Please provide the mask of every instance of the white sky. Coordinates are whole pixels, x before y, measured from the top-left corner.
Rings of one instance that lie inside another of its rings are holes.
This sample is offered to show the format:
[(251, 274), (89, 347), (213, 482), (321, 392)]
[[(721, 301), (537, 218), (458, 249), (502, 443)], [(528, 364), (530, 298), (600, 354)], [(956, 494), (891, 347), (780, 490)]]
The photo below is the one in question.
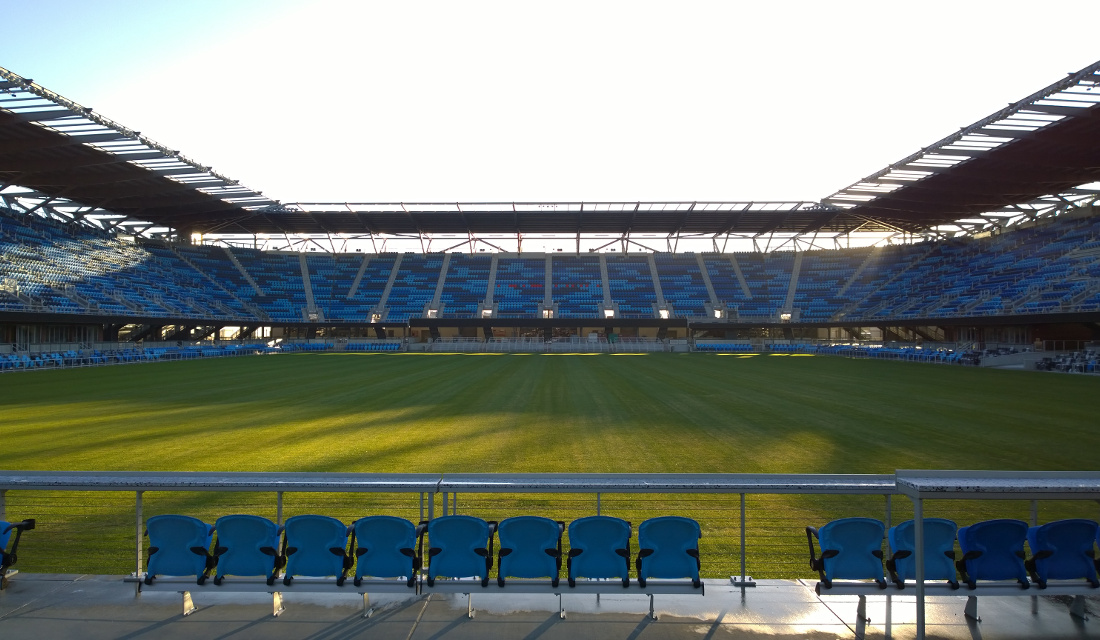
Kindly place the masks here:
[(0, 0), (0, 64), (276, 199), (288, 202), (703, 200), (818, 200), (1100, 58), (1094, 34), (1100, 6), (1095, 0), (908, 2), (375, 2), (232, 0)]

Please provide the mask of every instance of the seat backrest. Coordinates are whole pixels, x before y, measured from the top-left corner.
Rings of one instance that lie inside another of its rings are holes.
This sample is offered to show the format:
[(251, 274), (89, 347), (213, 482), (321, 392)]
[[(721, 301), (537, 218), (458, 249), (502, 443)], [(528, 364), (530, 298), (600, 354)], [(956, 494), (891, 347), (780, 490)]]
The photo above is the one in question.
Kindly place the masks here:
[[(950, 580), (954, 585), (956, 578), (956, 569), (954, 563), (954, 545), (958, 525), (953, 521), (941, 518), (925, 518), (923, 522), (924, 526), (924, 579), (929, 580)], [(895, 571), (900, 579), (916, 579), (915, 536), (914, 520), (906, 520), (888, 531), (888, 539), (892, 556), (900, 551), (908, 551), (913, 555), (895, 560)]]
[(14, 529), (9, 522), (0, 520), (0, 553), (3, 553), (7, 551), (7, 545), (11, 536), (11, 534)]
[(152, 575), (189, 576), (201, 576), (207, 569), (207, 554), (211, 544), (213, 535), (213, 527), (196, 518), (182, 515), (161, 515), (149, 518), (147, 522), (147, 530), (149, 538), (149, 557), (147, 565), (147, 572)]
[(1027, 538), (1033, 556), (1036, 576), (1044, 583), (1048, 579), (1073, 579), (1084, 578), (1092, 582), (1096, 582), (1096, 571), (1094, 563), (1094, 543), (1100, 529), (1095, 521), (1084, 519), (1066, 519), (1048, 523), (1041, 526), (1029, 528)]
[(628, 578), (629, 570), (629, 542), (631, 534), (631, 523), (621, 519), (607, 516), (589, 516), (571, 522), (568, 528), (570, 552), (570, 578)]
[(701, 536), (700, 525), (693, 519), (676, 516), (664, 516), (646, 520), (639, 525), (638, 534), (639, 555), (638, 579), (657, 578), (691, 578), (698, 581), (700, 565), (698, 551), (698, 542)]
[(355, 575), (356, 580), (365, 576), (391, 578), (400, 576), (406, 578), (413, 577), (416, 542), (416, 528), (411, 521), (397, 517), (381, 515), (361, 518), (353, 523), (356, 545), (354, 552), (357, 556)]
[(958, 533), (958, 542), (963, 555), (963, 562), (970, 582), (977, 580), (1001, 580), (1016, 579), (1027, 585), (1027, 576), (1024, 564), (1024, 544), (1028, 527), (1024, 521), (1009, 519), (995, 519), (977, 523), (961, 528)]
[(220, 517), (215, 523), (217, 539), (214, 552), (218, 557), (217, 574), (245, 576), (269, 575), (273, 572), (280, 545), (279, 527), (272, 521), (262, 517), (244, 514), (237, 514)]
[[(855, 517), (835, 520), (821, 527), (818, 533), (819, 545), (823, 555), (823, 570), (826, 579), (873, 579), (880, 582), (885, 580), (881, 550), (886, 526), (880, 521), (872, 518)], [(830, 550), (838, 551), (835, 555), (828, 554)]]
[(487, 522), (479, 518), (461, 515), (451, 515), (434, 519), (429, 522), (427, 531), (430, 545), (428, 569), (429, 577), (433, 578), (440, 575), (454, 578), (477, 576), (487, 580), (488, 574), (486, 563), (491, 532)]
[(343, 572), (348, 540), (347, 527), (339, 520), (331, 517), (319, 515), (302, 515), (289, 518), (284, 526), (286, 541), (287, 564), (286, 576), (308, 576), (317, 577), (340, 576)]
[(560, 569), (561, 529), (556, 521), (549, 518), (534, 516), (519, 516), (502, 520), (497, 528), (500, 552), (499, 576), (505, 577), (532, 578), (549, 577), (556, 577)]

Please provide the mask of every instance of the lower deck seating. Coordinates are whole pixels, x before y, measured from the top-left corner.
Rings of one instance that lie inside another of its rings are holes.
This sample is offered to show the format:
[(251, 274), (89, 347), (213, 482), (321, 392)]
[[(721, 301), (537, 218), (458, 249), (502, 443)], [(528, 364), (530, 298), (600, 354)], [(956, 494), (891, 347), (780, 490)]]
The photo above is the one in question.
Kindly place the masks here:
[[(392, 516), (369, 516), (348, 524), (324, 515), (301, 515), (290, 518), (281, 527), (264, 518), (248, 515), (226, 515), (211, 525), (185, 515), (163, 515), (149, 518), (146, 531), (150, 545), (145, 575), (135, 577), (140, 590), (166, 590), (183, 592), (184, 616), (195, 610), (190, 591), (200, 587), (210, 591), (255, 591), (272, 593), (274, 616), (283, 612), (281, 591), (289, 590), (361, 593), (369, 616), (367, 592), (468, 593), (471, 618), (473, 593), (551, 593), (559, 596), (559, 612), (562, 618), (561, 593), (634, 593), (650, 596), (650, 615), (654, 617), (653, 595), (664, 593), (703, 593), (698, 546), (701, 531), (696, 521), (674, 515), (649, 519), (639, 526), (639, 551), (634, 560), (637, 581), (631, 583), (630, 522), (606, 516), (583, 517), (569, 525), (568, 586), (560, 585), (565, 523), (538, 516), (510, 517), (499, 523), (465, 515), (447, 515), (417, 524)], [(495, 584), (491, 581), (494, 564), (497, 568)]]
[[(927, 517), (924, 521), (924, 591), (929, 594), (948, 594), (961, 589), (969, 596), (965, 611), (968, 617), (977, 619), (977, 596), (1018, 595), (1034, 586), (1035, 595), (1074, 596), (1071, 614), (1084, 616), (1084, 597), (1100, 595), (1100, 581), (1097, 576), (1100, 565), (1095, 552), (1100, 530), (1096, 522), (1078, 519), (1057, 521), (1031, 528), (1023, 521), (1008, 519), (989, 520), (958, 528), (953, 521)], [(820, 595), (859, 595), (858, 623), (867, 622), (865, 595), (884, 592), (889, 587), (884, 579), (882, 542), (885, 526), (879, 520), (856, 517), (833, 521), (820, 528), (806, 527), (811, 567), (821, 575), (815, 591)], [(891, 554), (885, 563), (897, 590), (910, 590), (916, 577), (914, 521), (910, 520), (891, 528), (886, 537)], [(820, 554), (815, 553), (814, 538), (819, 542)], [(1025, 552), (1025, 540), (1031, 552), (1030, 559)], [(956, 561), (955, 540), (961, 553)]]

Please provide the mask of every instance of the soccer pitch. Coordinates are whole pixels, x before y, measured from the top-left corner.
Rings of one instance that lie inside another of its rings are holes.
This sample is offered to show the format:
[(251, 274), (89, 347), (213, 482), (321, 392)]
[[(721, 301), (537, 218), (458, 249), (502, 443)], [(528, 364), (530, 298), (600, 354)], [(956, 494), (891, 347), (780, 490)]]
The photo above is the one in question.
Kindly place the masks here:
[[(710, 354), (329, 354), (284, 355), (17, 373), (1, 376), (0, 470), (101, 470), (415, 472), (890, 473), (899, 468), (939, 469), (1078, 470), (1097, 469), (1096, 401), (1100, 378), (843, 358), (764, 355), (745, 357)], [(132, 571), (133, 493), (11, 492), (6, 499), (9, 518), (38, 517), (39, 528), (22, 539), (19, 568), (25, 571), (120, 573)], [(758, 578), (806, 575), (804, 526), (852, 514), (884, 518), (883, 496), (748, 496), (749, 573)], [(638, 522), (659, 514), (687, 515), (701, 521), (704, 575), (715, 577), (738, 573), (739, 496), (603, 495), (601, 512)], [(459, 512), (496, 520), (533, 513), (566, 520), (596, 513), (594, 495), (459, 495)], [(365, 514), (386, 513), (417, 519), (419, 496), (358, 494), (286, 494), (286, 514), (322, 513), (350, 521)], [(180, 512), (212, 520), (239, 511), (274, 517), (273, 495), (149, 492), (145, 497), (145, 515)], [(951, 517), (964, 524), (988, 517), (1028, 517), (1028, 502), (932, 502), (927, 515)], [(1071, 515), (1097, 518), (1094, 506), (1060, 502), (1040, 505), (1040, 521)], [(894, 499), (891, 518), (894, 524), (910, 516), (908, 499)]]

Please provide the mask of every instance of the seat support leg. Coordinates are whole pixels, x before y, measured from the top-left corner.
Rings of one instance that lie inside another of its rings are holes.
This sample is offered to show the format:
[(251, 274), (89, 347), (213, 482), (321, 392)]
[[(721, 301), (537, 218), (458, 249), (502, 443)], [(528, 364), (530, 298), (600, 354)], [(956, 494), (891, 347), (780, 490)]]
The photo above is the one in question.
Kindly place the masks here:
[(467, 594), (468, 598), (468, 612), (467, 614), (469, 619), (474, 619), (475, 613), (472, 607), (472, 593), (469, 594)]
[(560, 593), (556, 595), (558, 595), (559, 599), (559, 615), (561, 619), (566, 619), (566, 613), (563, 606), (563, 597)]
[(190, 591), (182, 591), (182, 604), (183, 616), (191, 615), (196, 609)]
[(981, 619), (977, 611), (977, 598), (974, 596), (968, 596), (967, 602), (964, 609), (965, 616), (981, 623)]
[(369, 597), (369, 593), (363, 593), (362, 597), (363, 603), (363, 617), (367, 618), (371, 617), (374, 611), (373, 607), (370, 606)]
[(651, 620), (656, 620), (659, 618), (655, 612), (654, 605), (654, 595), (649, 593), (649, 616)]
[(273, 602), (273, 616), (277, 617), (285, 610), (283, 604), (283, 600), (281, 592), (272, 592)]
[(871, 620), (867, 617), (866, 604), (866, 596), (862, 595), (859, 595), (857, 605), (856, 633), (855, 634), (857, 638), (864, 638), (866, 634), (866, 626)]
[(1086, 621), (1089, 619), (1086, 613), (1084, 596), (1076, 595), (1074, 598), (1071, 605), (1070, 610), (1071, 615), (1075, 617)]

